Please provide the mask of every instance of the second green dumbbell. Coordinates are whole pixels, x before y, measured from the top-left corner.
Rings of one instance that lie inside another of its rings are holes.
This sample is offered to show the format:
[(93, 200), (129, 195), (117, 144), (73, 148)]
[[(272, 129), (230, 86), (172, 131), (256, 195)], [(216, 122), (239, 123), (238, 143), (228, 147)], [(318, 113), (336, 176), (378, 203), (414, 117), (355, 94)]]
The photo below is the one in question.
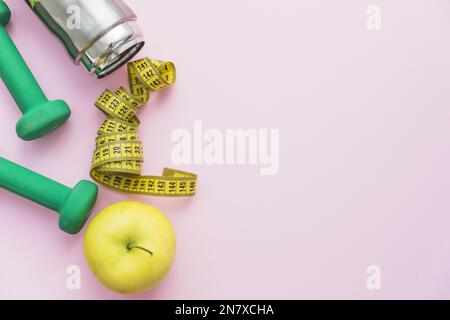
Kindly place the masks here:
[(94, 206), (97, 198), (98, 189), (96, 185), (90, 181), (82, 180), (72, 189), (55, 181), (14, 163), (4, 158), (0, 157), (0, 188), (3, 188), (23, 197), (59, 213), (59, 225), (60, 229), (70, 234), (76, 234), (82, 229)]
[(11, 13), (7, 5), (1, 0), (0, 1), (0, 77), (4, 82), (23, 114), (16, 127), (17, 135), (22, 139), (28, 141), (37, 139), (48, 134), (66, 122), (71, 113), (70, 109), (66, 103), (61, 100), (49, 101), (43, 92), (29, 68), (15, 45), (6, 30), (6, 25), (10, 19)]

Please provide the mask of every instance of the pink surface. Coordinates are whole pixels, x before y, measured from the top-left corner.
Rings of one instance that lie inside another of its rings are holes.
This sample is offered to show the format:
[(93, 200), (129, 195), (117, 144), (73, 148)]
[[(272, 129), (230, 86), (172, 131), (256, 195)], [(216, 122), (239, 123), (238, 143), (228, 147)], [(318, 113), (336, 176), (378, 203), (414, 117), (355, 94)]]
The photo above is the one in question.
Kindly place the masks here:
[[(176, 262), (168, 277), (157, 289), (142, 295), (125, 297), (108, 291), (90, 273), (83, 257), (83, 232), (73, 237), (58, 231), (56, 214), (0, 189), (0, 247), (2, 254), (0, 268), (0, 298), (82, 299), (135, 298), (154, 299), (277, 298), (450, 298), (450, 94), (450, 2), (446, 0), (377, 0), (382, 11), (382, 30), (367, 30), (367, 7), (374, 3), (364, 0), (297, 0), (159, 1), (126, 0), (138, 13), (148, 44), (141, 55), (174, 61), (178, 70), (178, 81), (174, 87), (156, 96), (140, 115), (143, 122), (139, 132), (147, 155), (143, 173), (159, 174), (165, 165), (199, 173), (198, 195), (192, 199), (162, 199), (121, 194), (101, 187), (95, 213), (108, 205), (122, 200), (136, 200), (156, 206), (170, 217), (177, 231), (178, 247)], [(20, 115), (4, 85), (0, 84), (2, 155), (68, 185), (87, 177), (97, 129), (105, 117), (92, 104), (103, 89), (126, 85), (126, 70), (122, 69), (106, 80), (96, 80), (81, 67), (72, 65), (63, 47), (50, 35), (22, 0), (6, 1), (14, 14), (8, 29), (48, 96), (67, 100), (73, 112), (70, 122), (52, 135), (31, 143), (20, 141), (15, 134), (15, 125)], [(257, 166), (177, 165), (171, 164), (172, 132), (179, 128), (192, 129), (194, 120), (201, 120), (205, 127), (223, 130), (230, 128), (280, 129), (280, 170), (277, 176), (261, 176)], [(382, 290), (372, 291), (366, 288), (366, 267), (377, 264), (382, 270)], [(79, 264), (82, 272), (81, 290), (68, 291), (66, 267)]]

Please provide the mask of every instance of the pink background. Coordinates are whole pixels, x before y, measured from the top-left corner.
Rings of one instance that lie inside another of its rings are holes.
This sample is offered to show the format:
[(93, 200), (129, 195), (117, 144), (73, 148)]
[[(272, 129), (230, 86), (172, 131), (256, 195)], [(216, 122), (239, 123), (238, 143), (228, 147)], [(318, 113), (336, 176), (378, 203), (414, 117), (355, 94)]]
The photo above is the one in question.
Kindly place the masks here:
[[(280, 173), (275, 176), (261, 176), (257, 166), (175, 166), (199, 173), (198, 195), (192, 199), (162, 199), (121, 194), (102, 187), (95, 213), (110, 204), (125, 200), (137, 200), (157, 207), (167, 214), (177, 230), (178, 250), (175, 264), (165, 281), (156, 289), (145, 294), (125, 297), (108, 291), (90, 273), (82, 255), (83, 232), (74, 238), (58, 230), (56, 214), (0, 189), (0, 262), (0, 298), (124, 299), (309, 298), (450, 298), (450, 9), (449, 0), (303, 0), (154, 1), (126, 0), (138, 13), (148, 44), (141, 55), (175, 61), (178, 71), (178, 82), (173, 88), (156, 96), (140, 116), (143, 121), (140, 131), (146, 153), (145, 174), (159, 174), (164, 166), (171, 166), (172, 132), (179, 128), (192, 129), (194, 120), (201, 120), (206, 128), (231, 128), (281, 129)], [(126, 70), (122, 69), (106, 80), (96, 80), (81, 67), (72, 65), (63, 47), (45, 29), (22, 0), (8, 0), (13, 16), (8, 30), (50, 99), (62, 98), (67, 100), (73, 112), (70, 122), (52, 135), (31, 143), (20, 141), (15, 134), (15, 126), (20, 114), (4, 86), (0, 84), (2, 155), (10, 159), (71, 186), (88, 175), (96, 131), (104, 117), (92, 104), (103, 89), (126, 85)], [(366, 9), (371, 3), (382, 7), (382, 29), (374, 32), (366, 28)], [(382, 290), (372, 292), (366, 288), (366, 268), (373, 264), (382, 267)], [(78, 292), (66, 289), (66, 267), (79, 264), (82, 271), (82, 288)]]

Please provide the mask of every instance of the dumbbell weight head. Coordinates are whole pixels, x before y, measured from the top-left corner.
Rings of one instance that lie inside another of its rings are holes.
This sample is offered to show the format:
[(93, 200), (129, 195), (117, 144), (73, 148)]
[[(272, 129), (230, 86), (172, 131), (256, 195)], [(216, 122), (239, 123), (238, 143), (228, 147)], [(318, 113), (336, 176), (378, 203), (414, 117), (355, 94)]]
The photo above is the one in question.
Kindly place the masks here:
[(35, 140), (50, 133), (65, 123), (71, 114), (70, 108), (64, 100), (55, 100), (53, 101), (48, 101), (41, 105), (37, 106), (24, 114), (18, 122), (16, 126), (16, 133), (22, 140), (29, 141)]
[(74, 187), (65, 201), (59, 212), (60, 216), (59, 221), (59, 225), (60, 229), (70, 234), (76, 234), (82, 229), (90, 215), (97, 199), (98, 189), (96, 185), (86, 180), (82, 180)]

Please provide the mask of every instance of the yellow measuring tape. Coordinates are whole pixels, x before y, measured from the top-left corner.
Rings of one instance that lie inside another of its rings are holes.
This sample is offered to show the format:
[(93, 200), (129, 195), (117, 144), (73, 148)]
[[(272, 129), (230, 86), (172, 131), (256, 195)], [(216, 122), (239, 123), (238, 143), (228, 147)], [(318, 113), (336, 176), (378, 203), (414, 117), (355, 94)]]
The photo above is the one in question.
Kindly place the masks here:
[(142, 143), (138, 140), (137, 129), (140, 123), (136, 115), (140, 108), (148, 102), (151, 91), (158, 91), (173, 84), (176, 79), (176, 70), (173, 63), (145, 58), (128, 63), (129, 82), (131, 93), (122, 87), (114, 92), (107, 88), (97, 100), (96, 105), (107, 117), (100, 128), (96, 140), (96, 147), (93, 157), (91, 171), (91, 177), (99, 183), (123, 192), (160, 196), (169, 196), (178, 197), (195, 195), (197, 176), (192, 173), (166, 168), (164, 170), (162, 176), (141, 176), (141, 171), (143, 160), (143, 152)]

